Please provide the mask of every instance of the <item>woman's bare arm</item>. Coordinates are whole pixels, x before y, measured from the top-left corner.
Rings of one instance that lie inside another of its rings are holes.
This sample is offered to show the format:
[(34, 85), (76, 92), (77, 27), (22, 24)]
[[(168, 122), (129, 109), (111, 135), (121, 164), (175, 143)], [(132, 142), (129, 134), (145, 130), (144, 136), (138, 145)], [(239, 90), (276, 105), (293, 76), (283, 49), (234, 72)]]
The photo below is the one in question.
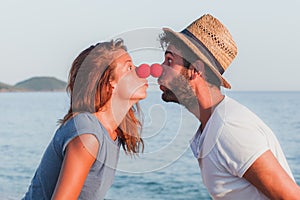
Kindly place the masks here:
[(90, 134), (84, 134), (73, 139), (68, 145), (66, 149), (66, 152), (56, 187), (52, 197), (53, 200), (60, 200), (64, 199), (73, 200), (77, 199), (80, 193), (86, 178), (88, 174), (93, 163), (95, 162), (99, 147), (99, 143), (97, 139), (94, 135)]

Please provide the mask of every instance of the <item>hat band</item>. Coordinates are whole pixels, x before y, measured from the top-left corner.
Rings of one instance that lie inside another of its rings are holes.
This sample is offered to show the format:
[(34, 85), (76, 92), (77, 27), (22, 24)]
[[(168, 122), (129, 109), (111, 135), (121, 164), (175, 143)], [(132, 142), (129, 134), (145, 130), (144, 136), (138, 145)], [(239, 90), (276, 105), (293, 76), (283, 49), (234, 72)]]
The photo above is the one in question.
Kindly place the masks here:
[(218, 70), (220, 74), (222, 74), (224, 73), (224, 69), (223, 68), (217, 60), (202, 42), (197, 38), (189, 31), (186, 29), (182, 30), (181, 33), (185, 35), (187, 39), (195, 45), (207, 58), (210, 61), (214, 68)]

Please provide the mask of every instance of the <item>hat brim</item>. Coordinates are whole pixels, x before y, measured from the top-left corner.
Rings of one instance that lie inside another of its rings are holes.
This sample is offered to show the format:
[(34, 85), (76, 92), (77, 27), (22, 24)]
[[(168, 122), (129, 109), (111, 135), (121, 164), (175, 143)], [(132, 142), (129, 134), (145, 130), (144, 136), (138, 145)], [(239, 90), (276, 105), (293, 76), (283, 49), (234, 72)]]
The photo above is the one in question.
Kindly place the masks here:
[(178, 32), (174, 32), (174, 31), (168, 28), (163, 28), (163, 31), (171, 34), (175, 37), (180, 40), (189, 48), (204, 62), (206, 63), (209, 68), (210, 66), (210, 68), (221, 81), (221, 85), (226, 88), (230, 89), (231, 87), (231, 86), (220, 73), (211, 63), (197, 47), (183, 34)]

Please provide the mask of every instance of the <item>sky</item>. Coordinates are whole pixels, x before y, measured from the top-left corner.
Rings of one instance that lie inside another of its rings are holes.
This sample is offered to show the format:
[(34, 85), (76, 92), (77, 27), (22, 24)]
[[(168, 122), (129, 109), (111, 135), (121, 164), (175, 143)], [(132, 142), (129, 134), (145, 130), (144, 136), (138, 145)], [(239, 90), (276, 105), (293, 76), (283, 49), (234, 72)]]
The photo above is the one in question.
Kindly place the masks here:
[(1, 34), (0, 41), (0, 56), (1, 60), (0, 69), (0, 81), (11, 85), (34, 76), (51, 76), (67, 82), (69, 68), (76, 56), (84, 49), (98, 42), (109, 40), (121, 36), (130, 48), (135, 65), (143, 63), (161, 63), (163, 59), (163, 53), (155, 42), (158, 34), (162, 27), (167, 27), (180, 32), (192, 22), (204, 14), (209, 13), (216, 17), (228, 28), (238, 47), (238, 54), (236, 58), (223, 75), (232, 84), (232, 90), (259, 91), (271, 90), (278, 91), (287, 91), (300, 90), (299, 65), (298, 59), (300, 55), (300, 1), (296, 0), (277, 1), (265, 0), (240, 1), (234, 0), (219, 1), (213, 0), (187, 0), (183, 1), (167, 0), (160, 1), (156, 0), (137, 0), (119, 1), (115, 0), (99, 1), (84, 1), (72, 0), (60, 1), (56, 0), (46, 1), (29, 0), (25, 1), (10, 0), (1, 2), (0, 13)]

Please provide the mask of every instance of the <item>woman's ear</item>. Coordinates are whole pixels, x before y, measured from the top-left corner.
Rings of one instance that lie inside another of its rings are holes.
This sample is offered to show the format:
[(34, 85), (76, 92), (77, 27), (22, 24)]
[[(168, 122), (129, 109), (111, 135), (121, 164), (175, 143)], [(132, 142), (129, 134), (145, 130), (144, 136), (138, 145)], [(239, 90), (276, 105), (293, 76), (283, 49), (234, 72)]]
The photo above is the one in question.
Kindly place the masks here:
[[(109, 80), (109, 83), (111, 87), (112, 91), (113, 94), (115, 90), (117, 84), (116, 81), (112, 80)], [(107, 87), (107, 90), (109, 90), (109, 87)]]

